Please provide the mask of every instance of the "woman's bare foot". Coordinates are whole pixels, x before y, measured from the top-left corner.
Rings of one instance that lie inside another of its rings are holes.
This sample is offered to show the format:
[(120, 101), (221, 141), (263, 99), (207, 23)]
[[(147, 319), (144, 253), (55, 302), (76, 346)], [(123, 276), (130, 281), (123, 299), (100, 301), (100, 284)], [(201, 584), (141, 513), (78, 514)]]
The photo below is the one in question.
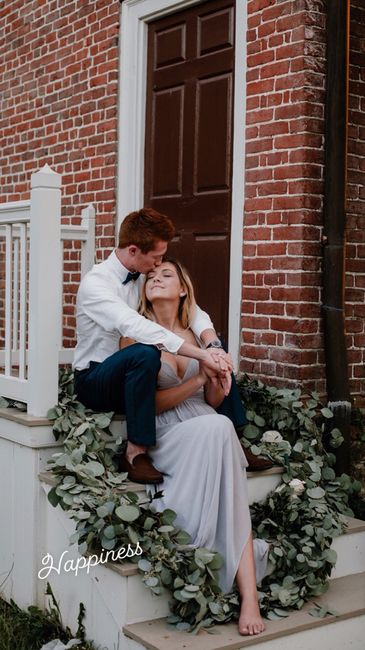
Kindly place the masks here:
[(241, 635), (253, 635), (261, 633), (266, 628), (261, 617), (258, 602), (256, 601), (251, 602), (247, 600), (241, 602), (241, 606), (240, 615), (238, 623), (238, 630)]

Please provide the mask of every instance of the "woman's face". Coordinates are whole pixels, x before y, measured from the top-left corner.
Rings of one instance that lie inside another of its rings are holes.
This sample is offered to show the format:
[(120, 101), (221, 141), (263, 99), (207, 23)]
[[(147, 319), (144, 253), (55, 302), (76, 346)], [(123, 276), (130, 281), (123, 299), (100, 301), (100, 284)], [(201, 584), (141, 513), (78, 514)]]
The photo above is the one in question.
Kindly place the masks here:
[(163, 262), (162, 264), (147, 274), (147, 278), (145, 286), (145, 291), (147, 299), (153, 304), (154, 301), (162, 298), (166, 300), (180, 300), (181, 294), (185, 295), (185, 292), (180, 282), (177, 271), (174, 265), (168, 262)]

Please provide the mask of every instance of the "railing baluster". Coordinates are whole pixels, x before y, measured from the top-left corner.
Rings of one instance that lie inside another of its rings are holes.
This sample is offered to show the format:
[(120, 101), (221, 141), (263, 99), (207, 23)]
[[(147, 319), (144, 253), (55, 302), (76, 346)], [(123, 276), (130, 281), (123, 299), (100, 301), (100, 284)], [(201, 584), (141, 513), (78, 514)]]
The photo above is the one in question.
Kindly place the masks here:
[(5, 375), (11, 375), (11, 345), (12, 323), (12, 246), (12, 225), (7, 224), (5, 230), (5, 280), (6, 284), (5, 289)]
[(19, 239), (20, 243), (20, 284), (19, 301), (20, 305), (19, 332), (19, 378), (25, 379), (26, 365), (26, 315), (27, 293), (27, 225), (22, 223), (23, 224), (19, 224), (20, 231), (20, 235)]
[(18, 349), (19, 307), (18, 309), (19, 303), (19, 238), (14, 235), (13, 242), (13, 275), (12, 298), (12, 351), (16, 360)]

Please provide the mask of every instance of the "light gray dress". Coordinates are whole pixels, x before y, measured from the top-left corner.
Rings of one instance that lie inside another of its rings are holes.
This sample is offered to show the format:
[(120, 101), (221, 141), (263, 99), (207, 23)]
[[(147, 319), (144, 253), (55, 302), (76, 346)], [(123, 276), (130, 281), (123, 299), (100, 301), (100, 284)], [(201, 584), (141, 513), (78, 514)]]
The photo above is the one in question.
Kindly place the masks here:
[[(177, 406), (158, 415), (156, 419), (157, 434), (155, 447), (150, 447), (148, 451), (153, 463), (164, 475), (164, 481), (156, 486), (147, 483), (146, 490), (153, 492), (163, 490), (163, 497), (153, 500), (152, 506), (158, 511), (169, 508), (177, 513), (175, 524), (189, 533), (192, 538), (189, 546), (206, 548), (217, 551), (222, 555), (224, 563), (219, 572), (219, 584), (224, 593), (231, 591), (241, 556), (251, 530), (251, 523), (248, 502), (246, 468), (248, 464), (232, 423), (226, 416), (220, 415), (204, 400), (204, 388), (199, 391)], [(158, 389), (165, 389), (182, 384), (199, 371), (198, 361), (190, 359), (184, 377), (180, 379), (170, 364), (162, 362), (158, 380)], [(268, 544), (263, 540), (254, 540), (257, 583), (260, 582), (266, 571), (268, 551)]]

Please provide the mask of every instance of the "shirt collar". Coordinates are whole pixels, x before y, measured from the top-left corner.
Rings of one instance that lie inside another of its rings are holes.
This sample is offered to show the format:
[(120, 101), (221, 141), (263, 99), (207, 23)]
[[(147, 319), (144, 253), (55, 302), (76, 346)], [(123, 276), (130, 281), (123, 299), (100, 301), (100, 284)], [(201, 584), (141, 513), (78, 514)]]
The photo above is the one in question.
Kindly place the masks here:
[[(116, 253), (116, 249), (114, 249), (106, 260), (111, 269), (116, 273), (118, 277), (121, 281), (123, 283), (127, 277), (128, 273), (130, 272), (120, 261)], [(140, 278), (142, 278), (145, 276), (141, 273)]]
[(129, 270), (122, 264), (117, 256), (115, 248), (111, 253), (107, 259), (108, 264), (112, 269), (118, 276), (119, 279), (123, 282), (126, 278), (129, 272)]

